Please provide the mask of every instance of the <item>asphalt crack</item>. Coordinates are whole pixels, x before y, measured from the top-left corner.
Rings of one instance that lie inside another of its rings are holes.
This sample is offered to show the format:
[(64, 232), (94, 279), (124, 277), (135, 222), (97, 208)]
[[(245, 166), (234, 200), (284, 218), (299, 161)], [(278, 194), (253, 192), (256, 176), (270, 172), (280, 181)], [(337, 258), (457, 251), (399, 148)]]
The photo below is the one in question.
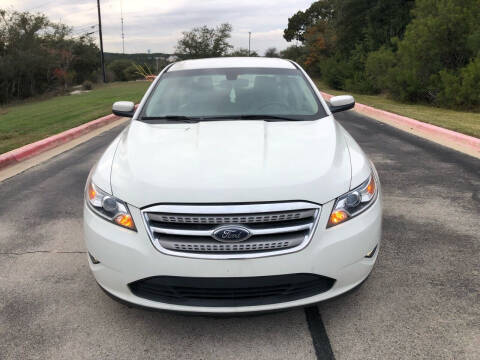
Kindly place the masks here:
[(319, 311), (317, 306), (311, 306), (304, 309), (309, 329), (312, 339), (315, 350), (316, 355), (318, 360), (335, 360), (335, 359), (328, 336)]

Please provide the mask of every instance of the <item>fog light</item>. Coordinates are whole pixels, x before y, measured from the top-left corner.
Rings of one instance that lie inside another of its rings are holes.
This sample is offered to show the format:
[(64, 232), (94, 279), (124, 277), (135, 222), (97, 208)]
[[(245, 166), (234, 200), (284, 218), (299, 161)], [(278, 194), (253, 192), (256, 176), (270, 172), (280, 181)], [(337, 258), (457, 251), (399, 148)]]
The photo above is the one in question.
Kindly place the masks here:
[(92, 263), (94, 264), (98, 264), (101, 262), (99, 261), (89, 253), (88, 254)]
[(377, 246), (375, 246), (373, 250), (372, 250), (364, 256), (366, 257), (364, 258), (371, 258), (375, 255), (377, 248)]

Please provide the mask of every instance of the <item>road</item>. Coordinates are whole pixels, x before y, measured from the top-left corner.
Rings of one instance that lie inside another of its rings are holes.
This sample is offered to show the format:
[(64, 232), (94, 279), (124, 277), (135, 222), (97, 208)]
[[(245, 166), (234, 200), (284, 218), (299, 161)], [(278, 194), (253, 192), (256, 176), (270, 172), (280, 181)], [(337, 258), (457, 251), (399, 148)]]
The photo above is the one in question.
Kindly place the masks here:
[(421, 358), (444, 359), (480, 359), (480, 237), (479, 233), (480, 205), (480, 161), (351, 112), (337, 115), (342, 125), (353, 135), (377, 166), (383, 187), (385, 212), (383, 240), (377, 264), (368, 281), (357, 292), (317, 305), (321, 318), (315, 314), (316, 309), (300, 310), (251, 317), (229, 318), (194, 317), (128, 308), (111, 300), (97, 286), (88, 268), (82, 234), (82, 208), (83, 188), (89, 170), (107, 145), (121, 129), (115, 128), (39, 165), (0, 183), (0, 359), (75, 359), (85, 358), (114, 359), (150, 358), (165, 359), (315, 359), (317, 355), (332, 350), (336, 359), (403, 359)]

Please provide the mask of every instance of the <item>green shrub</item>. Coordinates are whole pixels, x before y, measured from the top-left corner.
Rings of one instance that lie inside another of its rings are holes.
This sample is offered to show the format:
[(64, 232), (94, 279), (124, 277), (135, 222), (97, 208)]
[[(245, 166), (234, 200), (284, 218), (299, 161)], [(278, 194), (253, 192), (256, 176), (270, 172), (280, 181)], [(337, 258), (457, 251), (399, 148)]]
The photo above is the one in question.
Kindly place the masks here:
[(480, 56), (474, 59), (466, 66), (457, 71), (451, 71), (443, 70), (435, 77), (433, 79), (437, 85), (435, 89), (437, 92), (435, 100), (435, 105), (470, 109), (480, 106)]
[(344, 90), (346, 85), (346, 80), (351, 74), (350, 67), (348, 63), (335, 58), (329, 58), (318, 63), (321, 69), (321, 74), (322, 78), (328, 86), (334, 89), (340, 90)]
[(130, 66), (125, 69), (124, 68), (123, 74), (124, 78), (129, 81), (132, 80), (134, 80), (142, 78), (142, 77), (138, 72), (137, 68), (133, 65), (130, 65)]
[(88, 75), (87, 80), (91, 82), (92, 82), (92, 84), (98, 83), (100, 79), (100, 71), (98, 70), (94, 70)]
[(133, 64), (130, 60), (117, 59), (117, 60), (112, 61), (108, 66), (108, 70), (110, 70), (114, 75), (116, 81), (126, 81), (128, 80), (125, 75), (124, 71)]
[[(459, 89), (455, 76), (465, 76), (458, 71), (465, 67), (477, 50), (476, 32), (480, 18), (479, 0), (466, 0), (462, 1), (446, 0), (439, 1), (429, 0), (416, 0), (413, 13), (415, 17), (408, 25), (403, 38), (397, 42), (396, 63), (393, 69), (389, 73), (389, 80), (388, 85), (393, 96), (401, 101), (426, 102), (432, 102), (442, 105), (464, 102), (460, 99), (454, 100), (452, 98)], [(471, 103), (472, 99), (466, 101)], [(469, 70), (474, 72), (474, 68)], [(462, 83), (461, 88), (465, 87)]]
[(92, 90), (93, 86), (92, 82), (88, 80), (87, 80), (83, 82), (82, 87), (83, 90)]
[(392, 69), (396, 65), (396, 60), (395, 56), (393, 52), (390, 48), (382, 47), (378, 50), (370, 53), (366, 59), (365, 68), (365, 76), (368, 80), (371, 85), (373, 90), (377, 92), (384, 91), (388, 91), (390, 87), (389, 84), (389, 75)]
[(298, 62), (302, 62), (304, 59), (306, 55), (307, 50), (305, 46), (302, 46), (292, 45), (281, 51), (280, 52), (280, 57)]
[(455, 107), (459, 100), (459, 97), (461, 85), (461, 80), (459, 76), (459, 72), (451, 70), (442, 70), (436, 75), (432, 76), (431, 81), (430, 90), (434, 95), (434, 103), (439, 106)]
[(371, 80), (367, 77), (365, 72), (354, 72), (352, 77), (345, 79), (345, 90), (361, 93), (368, 94), (374, 94), (379, 93), (379, 90), (372, 84)]
[(480, 105), (480, 55), (479, 55), (460, 71), (461, 75), (462, 85), (461, 83), (460, 95), (464, 102), (463, 105), (470, 107), (476, 107)]

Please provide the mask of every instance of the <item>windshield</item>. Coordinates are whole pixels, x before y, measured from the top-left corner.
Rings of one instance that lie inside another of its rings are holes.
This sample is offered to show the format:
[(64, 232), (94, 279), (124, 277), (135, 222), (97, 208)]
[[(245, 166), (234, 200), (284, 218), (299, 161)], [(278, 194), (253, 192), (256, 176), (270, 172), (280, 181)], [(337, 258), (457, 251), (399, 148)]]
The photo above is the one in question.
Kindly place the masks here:
[(296, 69), (254, 68), (221, 68), (219, 69), (205, 69), (174, 71), (164, 73), (151, 94), (142, 112), (142, 120), (163, 118), (178, 119), (231, 119), (266, 118), (284, 120), (312, 120), (327, 116), (317, 97), (301, 72)]

